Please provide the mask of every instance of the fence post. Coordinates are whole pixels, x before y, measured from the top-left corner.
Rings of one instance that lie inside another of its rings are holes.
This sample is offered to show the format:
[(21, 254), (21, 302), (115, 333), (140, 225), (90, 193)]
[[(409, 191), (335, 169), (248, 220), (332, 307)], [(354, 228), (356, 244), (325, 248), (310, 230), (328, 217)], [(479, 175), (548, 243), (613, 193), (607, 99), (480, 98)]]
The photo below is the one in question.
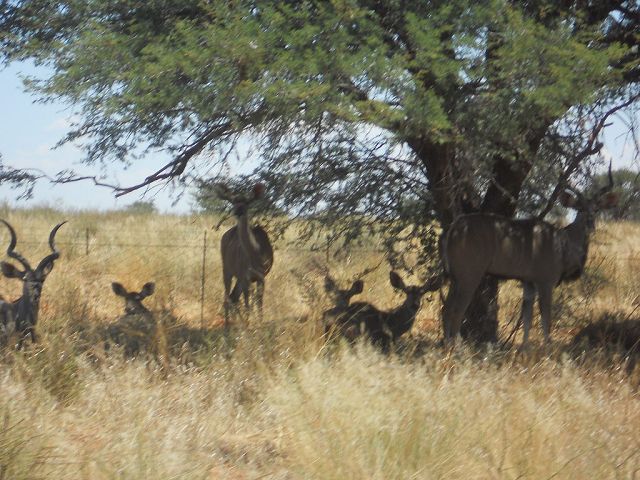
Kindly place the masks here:
[(85, 233), (85, 255), (88, 256), (89, 254), (89, 228), (86, 228)]
[(207, 229), (204, 230), (203, 241), (202, 266), (201, 271), (201, 324), (201, 329), (204, 329), (204, 307), (205, 291), (206, 269), (206, 260), (207, 238)]

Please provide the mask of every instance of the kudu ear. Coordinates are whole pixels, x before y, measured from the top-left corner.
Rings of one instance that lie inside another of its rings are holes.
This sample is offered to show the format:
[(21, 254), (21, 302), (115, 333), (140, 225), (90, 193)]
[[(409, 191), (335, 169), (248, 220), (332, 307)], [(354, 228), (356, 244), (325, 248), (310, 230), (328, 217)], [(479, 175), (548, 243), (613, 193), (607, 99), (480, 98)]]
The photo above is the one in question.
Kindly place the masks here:
[(354, 295), (362, 293), (364, 285), (364, 282), (361, 280), (357, 280), (355, 281), (354, 281), (349, 291), (350, 295)]
[(0, 267), (4, 276), (8, 278), (15, 278), (22, 279), (26, 272), (20, 270), (12, 264), (7, 262), (0, 262)]
[(609, 192), (602, 196), (598, 201), (598, 207), (602, 209), (606, 209), (613, 208), (618, 204), (619, 199), (619, 195), (614, 192)]
[(390, 274), (390, 282), (393, 287), (397, 289), (403, 290), (406, 288), (405, 285), (404, 281), (402, 279), (395, 271), (391, 271)]
[(123, 285), (117, 282), (113, 282), (112, 285), (112, 289), (115, 294), (119, 296), (126, 296), (128, 292), (127, 291), (123, 286)]
[(337, 286), (334, 280), (328, 275), (326, 275), (324, 281), (324, 287), (326, 292), (329, 293), (335, 292), (337, 290)]
[(572, 193), (565, 190), (560, 193), (559, 198), (560, 203), (563, 207), (568, 208), (575, 208), (578, 202), (578, 198), (573, 194)]
[(140, 295), (141, 299), (149, 296), (153, 294), (155, 290), (155, 283), (153, 282), (147, 282), (149, 283), (145, 283), (141, 291), (140, 290)]

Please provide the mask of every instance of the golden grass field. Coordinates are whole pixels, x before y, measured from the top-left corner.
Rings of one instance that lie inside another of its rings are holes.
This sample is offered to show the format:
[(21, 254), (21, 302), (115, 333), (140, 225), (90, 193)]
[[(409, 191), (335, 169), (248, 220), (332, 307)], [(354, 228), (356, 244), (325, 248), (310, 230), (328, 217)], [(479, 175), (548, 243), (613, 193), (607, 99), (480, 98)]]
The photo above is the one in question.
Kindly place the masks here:
[[(640, 374), (620, 353), (591, 349), (579, 354), (566, 348), (579, 328), (602, 317), (635, 318), (640, 264), (640, 226), (626, 223), (603, 225), (593, 240), (585, 279), (555, 291), (554, 348), (532, 347), (525, 355), (511, 349), (475, 350), (463, 345), (448, 355), (438, 346), (440, 301), (437, 294), (424, 301), (413, 331), (399, 342), (396, 353), (385, 357), (368, 345), (325, 344), (319, 323), (322, 310), (329, 307), (322, 291), (323, 272), (313, 264), (311, 254), (282, 240), (275, 245), (275, 266), (267, 278), (264, 321), (251, 318), (236, 322), (229, 342), (221, 335), (222, 289), (218, 241), (225, 228), (213, 232), (214, 219), (200, 216), (140, 215), (125, 213), (62, 213), (47, 209), (14, 211), (4, 208), (0, 214), (18, 230), (18, 250), (35, 264), (46, 253), (49, 228), (66, 217), (69, 221), (56, 238), (62, 255), (45, 283), (38, 326), (41, 342), (18, 352), (8, 348), (0, 352), (0, 480), (41, 479), (503, 479), (627, 479), (640, 477)], [(111, 292), (112, 280), (138, 290), (146, 281), (156, 281), (156, 293), (144, 303), (162, 319), (147, 354), (128, 360), (117, 347), (106, 352), (99, 332), (122, 314), (122, 301)], [(357, 298), (387, 309), (403, 301), (389, 286), (388, 268), (383, 265), (365, 278), (365, 292)], [(361, 251), (328, 265), (336, 278), (345, 284), (355, 272), (381, 260), (373, 251)], [(520, 287), (512, 281), (501, 288), (502, 337), (507, 337), (518, 314)], [(203, 232), (208, 229), (204, 318), (199, 315)], [(11, 301), (21, 295), (20, 281), (0, 279), (0, 293)], [(8, 243), (8, 233), (0, 228), (0, 250)], [(533, 343), (539, 342), (537, 321)], [(85, 250), (89, 231), (89, 255)]]

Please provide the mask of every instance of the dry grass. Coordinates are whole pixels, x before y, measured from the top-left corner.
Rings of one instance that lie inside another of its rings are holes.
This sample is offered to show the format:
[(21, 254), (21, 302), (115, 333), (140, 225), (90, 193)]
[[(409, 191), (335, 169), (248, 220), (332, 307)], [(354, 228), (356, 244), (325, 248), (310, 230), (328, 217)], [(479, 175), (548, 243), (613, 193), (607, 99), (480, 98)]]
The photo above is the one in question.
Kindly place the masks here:
[[(537, 347), (524, 354), (509, 351), (473, 351), (462, 348), (447, 356), (439, 348), (439, 302), (436, 294), (421, 310), (411, 338), (404, 339), (397, 353), (386, 358), (368, 346), (324, 345), (317, 325), (323, 305), (322, 272), (314, 269), (308, 253), (292, 249), (283, 242), (276, 246), (276, 264), (268, 279), (264, 324), (252, 318), (237, 324), (228, 340), (220, 333), (221, 287), (217, 242), (221, 233), (209, 231), (204, 325), (200, 318), (200, 285), (203, 231), (216, 223), (212, 218), (75, 213), (58, 236), (62, 256), (45, 285), (39, 326), (42, 342), (21, 352), (0, 351), (0, 479), (231, 479), (586, 478), (634, 478), (640, 468), (640, 405), (637, 370), (629, 373), (623, 358), (590, 351), (577, 358), (567, 354), (565, 346), (579, 328), (611, 311), (621, 319), (635, 316), (635, 281), (640, 229), (632, 224), (610, 225), (597, 235), (585, 280), (557, 291), (555, 346), (549, 353)], [(133, 289), (153, 279), (158, 291), (145, 303), (162, 318), (148, 354), (132, 360), (123, 358), (121, 349), (104, 350), (102, 331), (122, 313), (121, 301), (111, 292), (110, 283), (116, 280)], [(62, 218), (60, 213), (45, 211), (0, 212), (18, 229), (19, 250), (32, 260), (45, 253), (48, 229)], [(385, 309), (402, 301), (388, 285), (388, 272), (383, 267), (366, 277), (363, 298)], [(374, 265), (379, 258), (365, 251), (331, 267), (336, 277), (344, 281), (367, 264)], [(505, 333), (517, 311), (519, 288), (510, 282), (503, 287), (501, 314)], [(0, 293), (11, 299), (19, 295), (19, 281), (1, 280)], [(85, 252), (85, 234), (90, 233), (89, 256)]]

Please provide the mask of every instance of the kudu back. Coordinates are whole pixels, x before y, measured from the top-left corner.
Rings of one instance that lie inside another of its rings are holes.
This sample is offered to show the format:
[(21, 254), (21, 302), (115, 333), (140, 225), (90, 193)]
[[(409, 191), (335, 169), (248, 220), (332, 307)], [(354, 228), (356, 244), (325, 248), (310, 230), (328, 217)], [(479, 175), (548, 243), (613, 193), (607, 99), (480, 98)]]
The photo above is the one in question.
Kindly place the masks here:
[(420, 308), (422, 297), (428, 292), (438, 290), (442, 284), (441, 276), (434, 276), (421, 285), (407, 285), (395, 271), (391, 271), (389, 276), (391, 285), (405, 294), (405, 300), (400, 306), (388, 311), (381, 311), (370, 303), (358, 302), (348, 305), (345, 309), (341, 317), (340, 327), (343, 334), (347, 339), (352, 340), (363, 334), (375, 345), (381, 348), (384, 353), (388, 352), (391, 345), (402, 335), (411, 329), (415, 321), (417, 313)]
[[(262, 318), (263, 300), (266, 276), (272, 268), (274, 257), (272, 245), (266, 232), (260, 225), (251, 226), (248, 212), (249, 206), (264, 194), (264, 185), (256, 184), (253, 188), (250, 196), (235, 194), (222, 184), (217, 184), (216, 189), (219, 197), (231, 203), (233, 207), (233, 213), (236, 218), (237, 224), (222, 235), (221, 242), (221, 249), (224, 289), (224, 306), (225, 328), (229, 326), (229, 314), (232, 304), (237, 304), (242, 295), (246, 309), (249, 310), (250, 286), (256, 283), (256, 293), (255, 298), (260, 318)], [(236, 282), (232, 291), (231, 287), (234, 277)]]
[(533, 304), (537, 295), (545, 344), (550, 341), (552, 296), (553, 288), (561, 282), (575, 280), (581, 276), (587, 257), (590, 235), (595, 227), (595, 215), (601, 209), (613, 207), (617, 202), (617, 196), (610, 191), (614, 185), (609, 166), (609, 184), (600, 190), (590, 199), (569, 186), (560, 196), (560, 201), (563, 206), (577, 210), (575, 220), (564, 228), (558, 228), (544, 221), (535, 219), (517, 220), (496, 215), (480, 213), (464, 215), (457, 218), (444, 234), (442, 244), (442, 257), (445, 271), (450, 279), (449, 291), (443, 307), (443, 323), (445, 343), (453, 342), (459, 333), (463, 317), (476, 289), (485, 275), (491, 275), (501, 279), (519, 279), (523, 285), (522, 320), (524, 329), (523, 346), (527, 344), (533, 313)]
[(22, 296), (13, 302), (0, 301), (0, 327), (3, 344), (17, 334), (18, 339), (17, 347), (21, 348), (24, 341), (29, 335), (34, 344), (37, 340), (35, 329), (38, 319), (40, 300), (44, 281), (52, 270), (55, 262), (61, 254), (55, 247), (55, 236), (60, 227), (67, 222), (61, 222), (51, 230), (48, 241), (51, 252), (41, 260), (36, 268), (32, 268), (27, 259), (15, 250), (17, 239), (15, 231), (7, 221), (0, 219), (9, 230), (11, 240), (6, 252), (8, 256), (21, 264), (22, 270), (11, 263), (5, 262), (0, 262), (0, 266), (5, 277), (20, 279), (23, 283), (23, 289)]

